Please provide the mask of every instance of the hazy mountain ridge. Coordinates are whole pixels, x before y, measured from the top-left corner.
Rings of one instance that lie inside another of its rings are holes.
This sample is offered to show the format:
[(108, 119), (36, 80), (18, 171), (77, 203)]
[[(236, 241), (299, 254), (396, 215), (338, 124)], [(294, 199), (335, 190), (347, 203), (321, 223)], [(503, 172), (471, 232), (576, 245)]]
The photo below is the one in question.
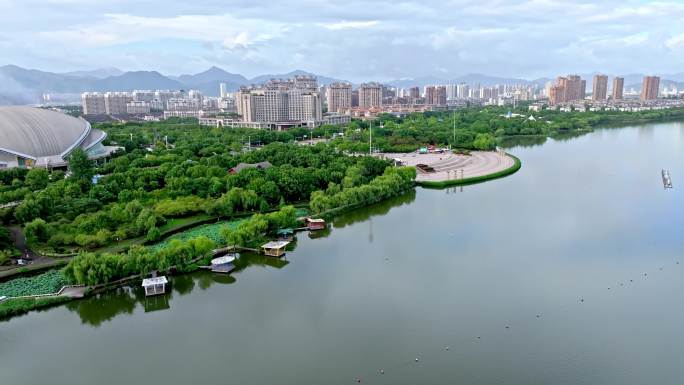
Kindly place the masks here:
[(101, 68), (93, 70), (64, 72), (63, 74), (75, 77), (88, 78), (103, 79), (112, 76), (116, 76), (121, 75), (125, 72), (117, 68), (111, 67), (109, 68)]
[[(116, 68), (105, 68), (88, 71), (75, 71), (63, 73), (56, 73), (32, 69), (27, 69), (14, 65), (0, 66), (0, 104), (30, 104), (41, 103), (43, 93), (62, 94), (76, 94), (87, 91), (132, 91), (136, 89), (197, 89), (210, 96), (217, 96), (219, 92), (219, 83), (226, 83), (230, 91), (235, 91), (241, 86), (263, 83), (274, 78), (290, 78), (296, 75), (312, 75), (318, 78), (319, 84), (324, 85), (343, 80), (311, 73), (303, 70), (297, 70), (280, 74), (266, 74), (257, 76), (250, 79), (240, 74), (231, 73), (215, 66), (196, 74), (186, 74), (178, 76), (167, 76), (155, 71), (132, 71), (124, 72)], [(386, 81), (382, 83), (392, 86), (406, 88), (414, 86), (422, 87), (429, 84), (457, 84), (463, 82), (471, 85), (492, 86), (498, 84), (515, 84), (544, 86), (548, 81), (554, 81), (549, 78), (529, 79), (501, 77), (472, 73), (453, 78), (443, 78), (431, 76)], [(674, 85), (679, 88), (684, 88), (684, 72), (670, 75), (664, 75), (661, 84), (670, 87)], [(626, 88), (640, 89), (642, 74), (624, 74)], [(591, 89), (592, 74), (581, 74), (587, 81), (587, 89)]]

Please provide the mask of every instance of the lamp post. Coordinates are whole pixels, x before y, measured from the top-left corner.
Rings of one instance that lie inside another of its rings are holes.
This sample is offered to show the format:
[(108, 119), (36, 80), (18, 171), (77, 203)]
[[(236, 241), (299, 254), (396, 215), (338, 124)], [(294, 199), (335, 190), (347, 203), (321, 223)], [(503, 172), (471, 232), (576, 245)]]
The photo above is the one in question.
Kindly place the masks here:
[(373, 156), (372, 155), (372, 120), (370, 120), (369, 133), (369, 155)]
[(456, 129), (455, 112), (456, 112), (454, 109), (453, 116), (453, 143), (455, 146), (455, 139)]

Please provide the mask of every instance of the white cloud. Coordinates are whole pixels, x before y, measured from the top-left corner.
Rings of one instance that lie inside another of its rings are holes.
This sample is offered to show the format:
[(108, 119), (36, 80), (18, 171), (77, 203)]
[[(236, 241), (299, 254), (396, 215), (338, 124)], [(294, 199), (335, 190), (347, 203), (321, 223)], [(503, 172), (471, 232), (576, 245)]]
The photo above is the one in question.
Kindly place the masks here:
[(365, 29), (373, 27), (379, 24), (379, 21), (375, 20), (369, 21), (344, 21), (332, 23), (319, 23), (319, 25), (329, 30), (333, 30), (333, 31), (337, 30), (352, 29)]
[(665, 46), (670, 49), (684, 49), (684, 33), (673, 37), (669, 39), (665, 42)]
[(56, 31), (40, 32), (39, 37), (45, 39), (67, 41), (74, 41), (91, 46), (108, 46), (119, 44), (166, 39), (193, 40), (204, 42), (211, 42), (222, 41), (224, 46), (231, 49), (240, 47), (245, 48), (256, 43), (269, 40), (285, 32), (288, 27), (279, 23), (253, 19), (237, 19), (230, 15), (184, 15), (166, 18), (138, 16), (127, 14), (106, 14), (104, 21), (88, 25), (82, 25)]
[(485, 72), (495, 75), (528, 77), (551, 76), (569, 71), (618, 73), (641, 72), (678, 72), (684, 57), (684, 5), (681, 1), (615, 0), (385, 0), (293, 0), (287, 1), (247, 0), (125, 0), (109, 1), (87, 0), (0, 0), (0, 35), (4, 62), (53, 70), (81, 69), (116, 65), (124, 69), (153, 69), (168, 73), (201, 71), (203, 66), (217, 65), (246, 75), (302, 69), (352, 80), (368, 80), (433, 75), (455, 76), (471, 72)]

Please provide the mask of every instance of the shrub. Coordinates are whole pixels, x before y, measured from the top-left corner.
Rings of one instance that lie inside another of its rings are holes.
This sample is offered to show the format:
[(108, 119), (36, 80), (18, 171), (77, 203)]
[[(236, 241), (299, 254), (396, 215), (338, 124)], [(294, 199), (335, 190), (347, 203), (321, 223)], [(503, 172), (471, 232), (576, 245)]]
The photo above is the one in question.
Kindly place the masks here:
[(34, 244), (40, 242), (44, 242), (48, 240), (50, 236), (48, 229), (47, 223), (42, 219), (38, 218), (33, 220), (26, 225), (24, 230), (27, 240), (30, 244)]
[(167, 217), (181, 217), (186, 216), (204, 211), (207, 203), (206, 200), (196, 196), (188, 196), (186, 197), (182, 197), (175, 199), (166, 199), (159, 202), (155, 205), (153, 210), (156, 215)]

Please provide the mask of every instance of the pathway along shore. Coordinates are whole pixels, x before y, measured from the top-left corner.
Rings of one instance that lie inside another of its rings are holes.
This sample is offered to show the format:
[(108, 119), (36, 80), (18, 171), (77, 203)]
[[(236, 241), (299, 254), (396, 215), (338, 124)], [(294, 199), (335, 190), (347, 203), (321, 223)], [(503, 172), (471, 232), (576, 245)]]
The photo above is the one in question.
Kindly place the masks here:
[(519, 159), (502, 151), (473, 151), (468, 155), (448, 153), (439, 154), (439, 153), (420, 154), (416, 152), (407, 154), (389, 153), (383, 155), (387, 158), (401, 160), (402, 164), (416, 167), (417, 172), (416, 185), (428, 187), (442, 187), (469, 184), (502, 177), (514, 173), (520, 169), (521, 163)]

